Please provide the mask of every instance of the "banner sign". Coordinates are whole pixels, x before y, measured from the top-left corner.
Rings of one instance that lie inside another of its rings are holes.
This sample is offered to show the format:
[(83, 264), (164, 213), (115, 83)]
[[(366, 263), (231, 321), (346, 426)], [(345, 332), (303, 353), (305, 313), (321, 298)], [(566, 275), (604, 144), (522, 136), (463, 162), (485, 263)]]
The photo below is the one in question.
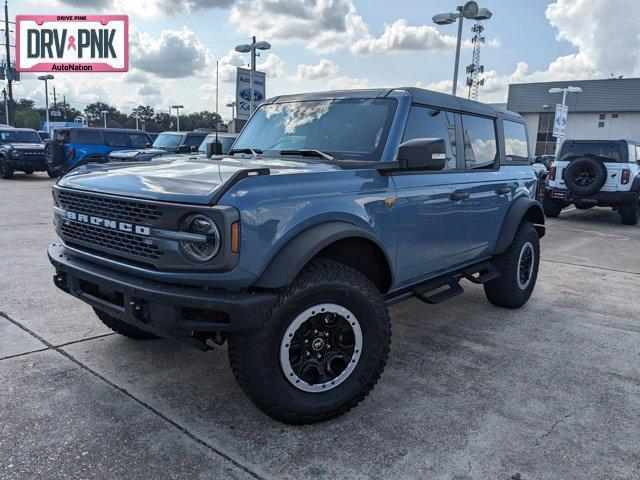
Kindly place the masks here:
[[(251, 97), (250, 90), (250, 70), (242, 68), (237, 68), (236, 91), (236, 118), (246, 120), (250, 118), (250, 101)], [(254, 109), (265, 99), (265, 72), (253, 71), (253, 87)]]
[(16, 15), (16, 67), (19, 72), (128, 72), (128, 15)]
[(555, 116), (553, 130), (553, 136), (558, 138), (562, 138), (565, 136), (566, 122), (567, 124), (568, 107), (561, 104), (556, 104)]

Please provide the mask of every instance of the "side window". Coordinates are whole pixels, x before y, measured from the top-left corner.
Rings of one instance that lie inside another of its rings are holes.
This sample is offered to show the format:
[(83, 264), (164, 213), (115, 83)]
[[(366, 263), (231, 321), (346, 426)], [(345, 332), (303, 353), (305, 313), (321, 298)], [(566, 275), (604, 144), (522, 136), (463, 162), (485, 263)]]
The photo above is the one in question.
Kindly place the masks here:
[(640, 146), (636, 146), (635, 148), (636, 152), (636, 159), (638, 164), (640, 164)]
[(105, 145), (109, 146), (122, 147), (127, 147), (126, 138), (126, 134), (117, 132), (104, 132)]
[(139, 148), (147, 147), (145, 145), (153, 143), (149, 139), (147, 135), (142, 133), (138, 134), (139, 133), (130, 133), (129, 136), (130, 142), (132, 147)]
[(505, 165), (528, 164), (528, 150), (525, 126), (524, 124), (504, 120), (503, 122), (505, 145)]
[(189, 147), (194, 146), (198, 147), (202, 142), (207, 134), (203, 134), (201, 135), (187, 135), (185, 140), (183, 144), (189, 146)]
[(635, 146), (631, 144), (628, 144), (628, 162), (631, 163), (635, 163), (637, 159), (636, 158)]
[(403, 142), (417, 138), (442, 138), (445, 142), (446, 154), (446, 162), (443, 171), (451, 171), (456, 169), (455, 117), (453, 113), (440, 110), (416, 106), (412, 105), (404, 135)]
[(468, 115), (462, 115), (462, 119), (464, 139), (465, 162), (467, 170), (492, 170), (498, 157), (497, 148), (495, 122), (493, 119)]
[(76, 131), (76, 143), (81, 144), (102, 144), (102, 140), (98, 131), (94, 130), (88, 130), (80, 129)]

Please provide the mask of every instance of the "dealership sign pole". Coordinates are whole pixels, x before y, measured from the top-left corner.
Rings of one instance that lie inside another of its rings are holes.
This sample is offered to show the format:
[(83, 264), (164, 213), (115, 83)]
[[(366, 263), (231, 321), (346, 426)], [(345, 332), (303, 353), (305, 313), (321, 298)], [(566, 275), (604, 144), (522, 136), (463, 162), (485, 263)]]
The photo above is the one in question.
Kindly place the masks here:
[(562, 104), (556, 104), (556, 110), (553, 129), (553, 135), (556, 139), (555, 156), (557, 160), (560, 150), (560, 144), (565, 135), (568, 112), (568, 108), (566, 105), (566, 97), (567, 93), (581, 93), (582, 89), (579, 87), (569, 86), (565, 88), (553, 88), (549, 89), (549, 93), (552, 94), (563, 93)]

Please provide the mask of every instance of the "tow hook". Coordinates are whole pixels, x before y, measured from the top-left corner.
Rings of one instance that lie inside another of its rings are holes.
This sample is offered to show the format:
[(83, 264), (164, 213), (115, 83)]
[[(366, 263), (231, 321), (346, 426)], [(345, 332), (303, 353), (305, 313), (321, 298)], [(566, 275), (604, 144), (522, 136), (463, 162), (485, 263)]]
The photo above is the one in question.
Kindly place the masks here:
[(142, 301), (136, 300), (132, 300), (130, 303), (131, 312), (134, 318), (135, 318), (142, 323), (147, 324), (149, 323), (149, 319), (145, 312), (144, 305)]

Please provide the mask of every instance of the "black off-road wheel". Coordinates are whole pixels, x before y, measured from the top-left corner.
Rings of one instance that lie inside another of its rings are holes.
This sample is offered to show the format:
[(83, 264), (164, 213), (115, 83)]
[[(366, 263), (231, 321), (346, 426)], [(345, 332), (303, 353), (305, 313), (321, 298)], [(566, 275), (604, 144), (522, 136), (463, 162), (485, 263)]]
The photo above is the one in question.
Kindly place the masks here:
[(544, 215), (549, 218), (557, 218), (563, 210), (564, 204), (556, 201), (550, 198), (548, 192), (543, 193), (543, 207)]
[(94, 311), (100, 320), (109, 328), (116, 333), (135, 340), (153, 340), (159, 338), (159, 337), (153, 334), (126, 323), (109, 315), (104, 312), (94, 308)]
[(47, 173), (50, 178), (56, 178), (59, 176), (59, 172), (54, 170), (49, 169), (48, 168)]
[(635, 225), (639, 223), (640, 217), (640, 198), (637, 198), (635, 202), (630, 203), (626, 204), (620, 206), (619, 211), (621, 218), (621, 222), (626, 225)]
[(0, 165), (0, 177), (4, 179), (10, 179), (13, 177), (14, 171), (13, 167), (3, 160), (0, 160), (1, 164)]
[(524, 220), (520, 225), (512, 243), (505, 252), (495, 257), (493, 262), (501, 275), (497, 278), (484, 285), (485, 295), (492, 304), (503, 307), (515, 309), (520, 307), (528, 301), (534, 289), (538, 273), (540, 256), (539, 239), (537, 231), (531, 222)]
[(351, 268), (337, 262), (325, 260), (312, 260), (290, 285), (281, 291), (266, 321), (257, 330), (230, 334), (228, 351), (231, 368), (240, 386), (252, 402), (263, 412), (276, 420), (291, 424), (309, 424), (328, 420), (343, 414), (363, 400), (375, 385), (384, 370), (390, 347), (390, 323), (386, 304), (381, 294), (368, 278)]

